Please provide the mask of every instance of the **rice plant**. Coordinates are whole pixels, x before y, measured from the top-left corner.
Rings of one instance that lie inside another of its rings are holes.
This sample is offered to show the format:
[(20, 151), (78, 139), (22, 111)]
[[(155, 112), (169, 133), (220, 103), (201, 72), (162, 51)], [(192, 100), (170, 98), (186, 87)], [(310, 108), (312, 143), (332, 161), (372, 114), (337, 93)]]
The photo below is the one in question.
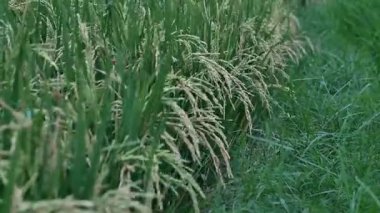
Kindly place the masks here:
[(288, 60), (296, 61), (304, 54), (303, 41), (297, 34), (289, 34), (288, 24), (293, 20), (279, 1), (243, 0), (236, 1), (224, 0), (201, 1), (187, 0), (147, 0), (93, 1), (71, 0), (66, 1), (50, 0), (12, 0), (0, 4), (0, 59), (0, 178), (1, 204), (2, 212), (51, 212), (60, 210), (74, 212), (150, 212), (154, 210), (164, 210), (170, 199), (183, 191), (190, 195), (194, 211), (198, 212), (198, 198), (206, 196), (194, 175), (194, 170), (211, 162), (220, 180), (233, 177), (228, 148), (233, 141), (228, 132), (243, 134), (253, 127), (252, 115), (258, 106), (270, 111), (270, 88), (281, 86), (281, 79), (287, 76), (284, 70)]

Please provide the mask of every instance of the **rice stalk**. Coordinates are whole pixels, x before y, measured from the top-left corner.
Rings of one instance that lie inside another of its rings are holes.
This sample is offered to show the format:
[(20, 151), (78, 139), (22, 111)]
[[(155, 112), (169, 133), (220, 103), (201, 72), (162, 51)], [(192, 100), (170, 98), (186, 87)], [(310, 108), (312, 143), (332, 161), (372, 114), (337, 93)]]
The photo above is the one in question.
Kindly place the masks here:
[(228, 0), (208, 1), (140, 1), (124, 0), (116, 2), (91, 1), (15, 1), (11, 1), (0, 23), (0, 43), (4, 48), (0, 50), (0, 127), (1, 153), (0, 186), (8, 189), (1, 195), (3, 211), (26, 212), (52, 211), (56, 210), (84, 212), (126, 212), (130, 211), (151, 212), (157, 209), (164, 211), (170, 199), (186, 192), (192, 201), (194, 210), (199, 212), (197, 199), (205, 197), (202, 188), (197, 181), (195, 169), (208, 164), (207, 159), (211, 159), (212, 167), (222, 183), (233, 176), (230, 160), (229, 147), (234, 142), (229, 132), (247, 133), (253, 129), (254, 123), (252, 116), (259, 105), (270, 111), (270, 88), (281, 85), (282, 78), (287, 78), (285, 69), (289, 59), (297, 62), (305, 52), (302, 39), (287, 36), (288, 27), (282, 22), (287, 15), (282, 13), (280, 5), (255, 0), (255, 4), (248, 0), (233, 2)]

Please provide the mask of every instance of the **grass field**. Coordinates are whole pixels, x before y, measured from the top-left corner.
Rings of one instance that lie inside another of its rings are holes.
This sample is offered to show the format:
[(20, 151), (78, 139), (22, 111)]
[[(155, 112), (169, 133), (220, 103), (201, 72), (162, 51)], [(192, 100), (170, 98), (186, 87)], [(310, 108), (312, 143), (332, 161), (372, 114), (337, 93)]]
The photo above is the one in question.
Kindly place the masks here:
[(373, 0), (356, 1), (352, 0), (306, 1), (306, 7), (299, 7), (299, 1), (292, 0), (72, 0), (8, 0), (0, 4), (0, 213), (74, 212), (83, 213), (116, 212), (378, 212), (380, 208), (380, 120), (380, 15), (380, 2)]
[(209, 192), (209, 198), (204, 204), (204, 212), (353, 212), (380, 212), (380, 78), (379, 59), (380, 3), (369, 1), (329, 1), (321, 5), (311, 5), (306, 9), (299, 10), (298, 15), (302, 27), (315, 45), (315, 51), (301, 60), (300, 64), (289, 67), (290, 80), (287, 85), (291, 92), (274, 93), (273, 98), (278, 102), (271, 119), (263, 121), (251, 139), (237, 143), (232, 149), (232, 167), (236, 175), (235, 179), (228, 183), (226, 189), (219, 187)]

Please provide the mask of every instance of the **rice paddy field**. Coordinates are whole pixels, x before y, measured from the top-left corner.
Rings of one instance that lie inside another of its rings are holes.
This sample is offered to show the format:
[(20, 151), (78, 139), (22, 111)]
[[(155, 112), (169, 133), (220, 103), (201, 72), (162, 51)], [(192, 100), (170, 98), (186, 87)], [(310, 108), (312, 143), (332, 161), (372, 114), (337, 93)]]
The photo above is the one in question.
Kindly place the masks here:
[(293, 0), (66, 0), (5, 0), (0, 5), (0, 213), (45, 213), (194, 212), (380, 212), (380, 52), (380, 2), (372, 0), (297, 1)]

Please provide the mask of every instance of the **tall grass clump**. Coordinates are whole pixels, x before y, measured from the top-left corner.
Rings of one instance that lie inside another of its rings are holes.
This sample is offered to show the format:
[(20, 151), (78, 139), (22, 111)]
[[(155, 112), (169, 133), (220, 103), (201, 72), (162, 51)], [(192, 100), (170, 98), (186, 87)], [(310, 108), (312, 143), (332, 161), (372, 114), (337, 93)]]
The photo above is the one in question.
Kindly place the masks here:
[(302, 41), (294, 31), (289, 32), (289, 24), (296, 26), (295, 19), (286, 12), (279, 1), (243, 0), (236, 1), (224, 0), (201, 1), (187, 0), (122, 0), (118, 1), (44, 0), (11, 0), (0, 5), (0, 71), (0, 172), (1, 212), (52, 212), (58, 210), (80, 212), (150, 212), (154, 210), (164, 210), (167, 204), (175, 201), (173, 197), (182, 192), (189, 194), (196, 212), (198, 208), (198, 197), (204, 197), (203, 191), (194, 175), (194, 169), (206, 164), (209, 158), (220, 180), (233, 176), (229, 163), (228, 146), (233, 141), (230, 133), (241, 134), (250, 130), (253, 124), (252, 115), (256, 108), (270, 109), (270, 88), (281, 86), (281, 79), (287, 76), (284, 70), (288, 60), (297, 60), (303, 53)]

